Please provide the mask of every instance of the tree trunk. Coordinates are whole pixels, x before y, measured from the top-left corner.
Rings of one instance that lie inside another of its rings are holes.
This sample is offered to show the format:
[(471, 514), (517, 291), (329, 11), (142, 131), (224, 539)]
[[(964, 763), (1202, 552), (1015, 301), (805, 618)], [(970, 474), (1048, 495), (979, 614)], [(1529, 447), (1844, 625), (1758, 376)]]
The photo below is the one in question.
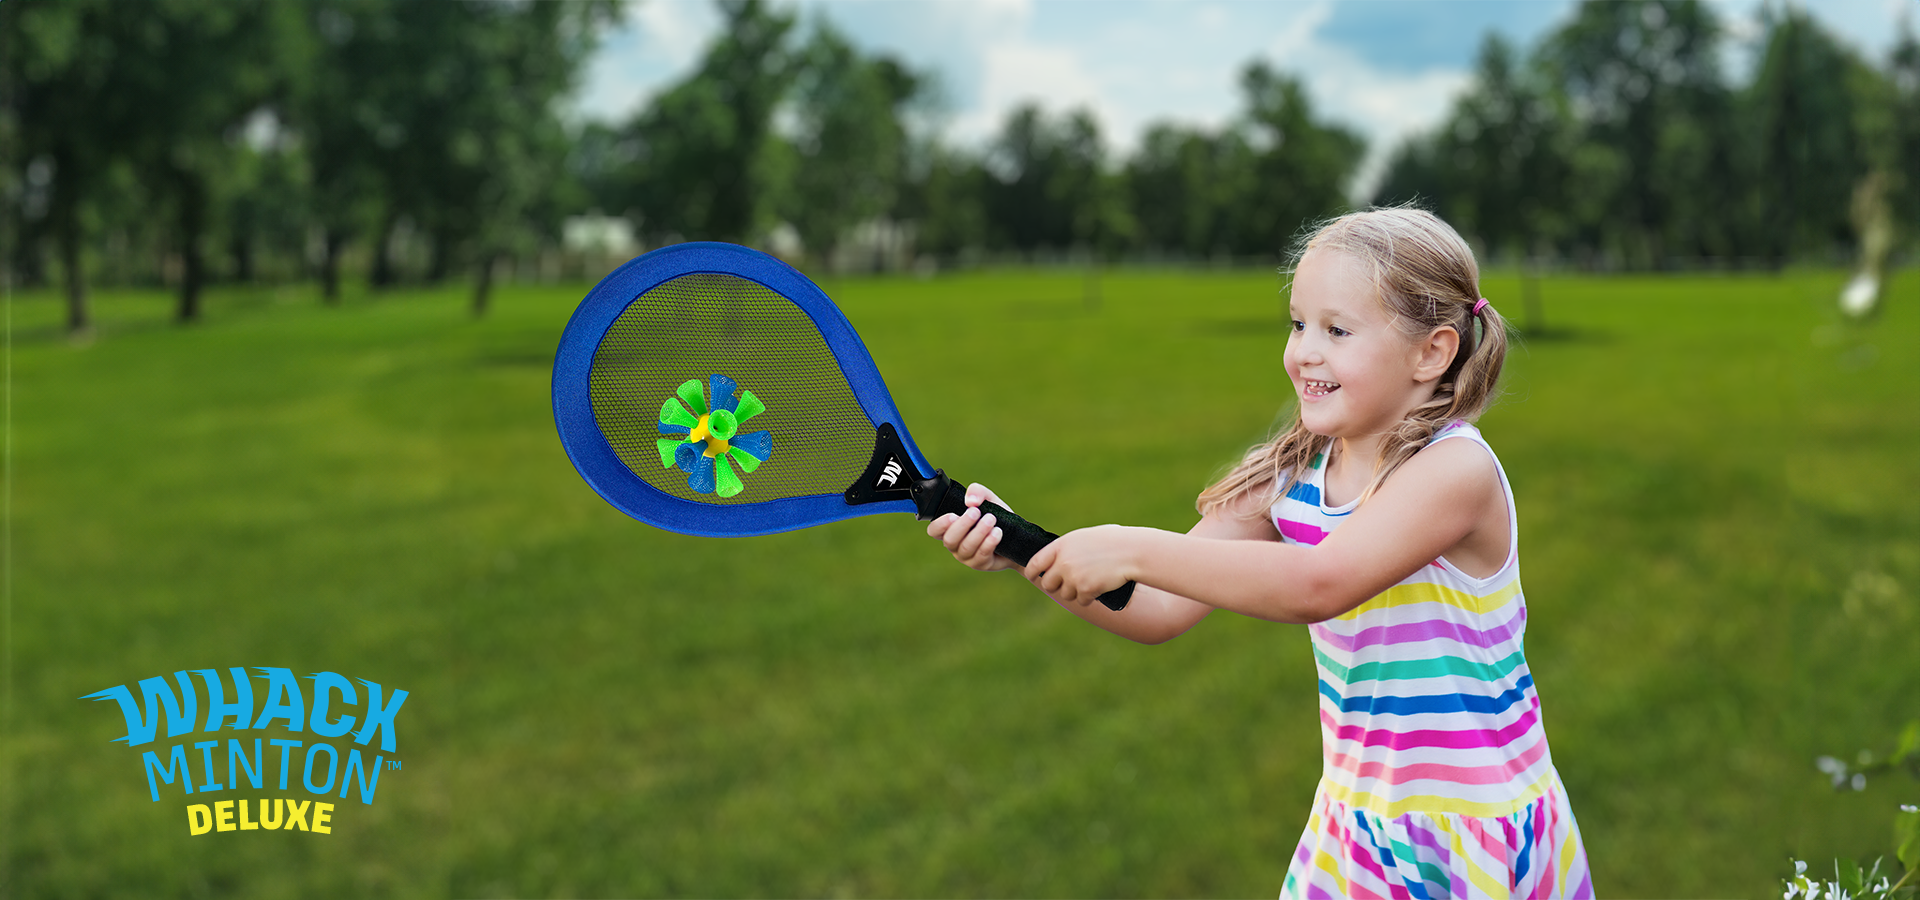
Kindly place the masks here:
[(339, 306), (339, 260), (345, 239), (343, 234), (331, 228), (326, 228), (324, 234), (324, 254), (321, 271), (321, 276), (323, 291), (323, 300), (328, 306)]
[(78, 182), (80, 173), (71, 153), (61, 153), (56, 156), (53, 210), (58, 248), (64, 271), (67, 308), (67, 334), (72, 337), (84, 337), (91, 329), (91, 317), (79, 222), (80, 186)]
[(233, 263), (235, 280), (242, 283), (252, 283), (254, 279), (254, 264), (253, 241), (245, 233), (237, 231), (229, 240), (229, 250)]
[(397, 215), (390, 210), (383, 218), (375, 243), (375, 255), (370, 278), (372, 286), (377, 289), (382, 289), (393, 284), (396, 279), (390, 250), (393, 234), (397, 224)]
[(431, 284), (440, 284), (445, 281), (451, 269), (452, 240), (445, 228), (436, 228), (433, 233), (428, 279)]
[(489, 308), (490, 296), (494, 271), (499, 257), (499, 253), (489, 252), (482, 256), (481, 268), (472, 303), (472, 315), (476, 318), (484, 317)]
[(57, 226), (59, 251), (64, 271), (67, 308), (66, 330), (70, 337), (81, 338), (86, 336), (92, 329), (88, 293), (76, 218), (77, 211), (69, 208), (62, 212)]
[(201, 317), (200, 296), (205, 277), (205, 265), (201, 246), (206, 225), (206, 211), (207, 201), (205, 184), (196, 174), (182, 172), (178, 177), (181, 234), (182, 276), (176, 319), (181, 325), (199, 321)]

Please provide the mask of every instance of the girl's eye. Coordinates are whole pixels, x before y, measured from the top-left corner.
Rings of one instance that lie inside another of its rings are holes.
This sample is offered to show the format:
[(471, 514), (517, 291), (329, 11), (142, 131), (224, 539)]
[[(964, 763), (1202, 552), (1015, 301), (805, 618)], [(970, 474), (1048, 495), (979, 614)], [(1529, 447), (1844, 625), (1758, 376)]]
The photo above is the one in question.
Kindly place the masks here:
[(1335, 326), (1329, 326), (1328, 330), (1330, 334), (1336, 337), (1341, 337), (1346, 336), (1350, 333), (1345, 330)]
[(1297, 333), (1304, 332), (1305, 325), (1303, 321), (1295, 319), (1291, 321), (1292, 330)]

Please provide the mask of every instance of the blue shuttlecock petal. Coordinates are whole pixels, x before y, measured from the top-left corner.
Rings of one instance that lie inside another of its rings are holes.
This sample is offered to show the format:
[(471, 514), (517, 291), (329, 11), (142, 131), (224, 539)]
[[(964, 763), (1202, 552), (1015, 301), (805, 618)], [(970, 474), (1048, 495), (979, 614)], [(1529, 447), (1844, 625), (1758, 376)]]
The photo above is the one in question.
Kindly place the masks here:
[(762, 430), (735, 435), (729, 442), (731, 448), (740, 449), (762, 461), (770, 457), (773, 442), (769, 431)]
[(690, 431), (690, 427), (668, 422), (660, 422), (657, 427), (660, 434), (665, 435), (673, 435), (685, 437)]
[(693, 470), (689, 476), (688, 483), (689, 488), (698, 493), (713, 493), (716, 486), (716, 473), (714, 459), (701, 453), (697, 458)]
[(682, 443), (675, 451), (675, 464), (684, 472), (691, 474), (696, 472), (698, 461), (704, 457), (704, 451), (707, 445), (703, 440), (698, 442)]
[(737, 383), (729, 377), (715, 373), (710, 378), (710, 386), (711, 406), (712, 410), (724, 410), (732, 413), (736, 408), (738, 401), (735, 397)]

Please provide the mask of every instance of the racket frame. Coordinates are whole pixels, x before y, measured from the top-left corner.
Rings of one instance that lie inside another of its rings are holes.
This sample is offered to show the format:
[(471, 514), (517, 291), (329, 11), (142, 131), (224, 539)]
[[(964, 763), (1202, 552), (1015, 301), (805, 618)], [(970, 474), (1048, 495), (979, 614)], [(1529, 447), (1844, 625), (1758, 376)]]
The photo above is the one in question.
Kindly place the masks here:
[[(850, 505), (839, 491), (756, 503), (727, 505), (695, 502), (661, 491), (637, 475), (615, 452), (598, 425), (591, 398), (591, 368), (608, 328), (639, 298), (667, 281), (693, 274), (725, 274), (754, 282), (790, 301), (813, 321), (871, 426), (893, 423), (899, 443), (920, 475), (934, 471), (902, 425), (900, 415), (870, 355), (846, 317), (809, 279), (778, 259), (741, 246), (716, 242), (690, 242), (662, 247), (627, 262), (599, 282), (576, 309), (565, 328), (555, 358), (552, 395), (556, 425), (567, 456), (585, 480), (604, 499), (629, 516), (678, 533), (720, 537), (770, 534), (858, 516), (889, 512), (919, 513), (911, 497)], [(688, 377), (704, 378), (711, 373), (692, 372)]]

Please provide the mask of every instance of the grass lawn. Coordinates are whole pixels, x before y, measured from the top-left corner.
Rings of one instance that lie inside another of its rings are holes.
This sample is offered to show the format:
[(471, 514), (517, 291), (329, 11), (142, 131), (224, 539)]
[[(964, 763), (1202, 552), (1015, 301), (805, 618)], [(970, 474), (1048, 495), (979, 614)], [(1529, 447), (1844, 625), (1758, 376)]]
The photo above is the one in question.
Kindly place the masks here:
[[(4, 757), (6, 889), (16, 896), (1270, 896), (1277, 892), (1321, 768), (1313, 666), (1305, 630), (1218, 614), (1167, 646), (1138, 647), (1073, 620), (1012, 575), (981, 576), (952, 563), (907, 516), (879, 516), (766, 538), (713, 540), (662, 533), (621, 516), (579, 481), (554, 437), (548, 394), (552, 349), (585, 285), (502, 287), (489, 319), (467, 317), (464, 288), (356, 296), (326, 309), (309, 288), (216, 291), (204, 325), (174, 328), (158, 292), (101, 292), (99, 339), (81, 348), (64, 341), (51, 291), (12, 297), (11, 676)], [(1551, 326), (1509, 358), (1506, 400), (1483, 420), (1519, 497), (1532, 672), (1603, 896), (1770, 896), (1789, 857), (1886, 854), (1895, 805), (1920, 801), (1920, 783), (1887, 780), (1857, 794), (1829, 792), (1813, 757), (1888, 746), (1920, 695), (1920, 276), (1896, 279), (1881, 321), (1851, 327), (1831, 312), (1843, 274), (1549, 278), (1543, 288)], [(1025, 515), (1056, 530), (1111, 521), (1185, 529), (1206, 482), (1276, 424), (1287, 400), (1279, 278), (1269, 273), (1113, 272), (1089, 309), (1079, 273), (1016, 271), (825, 282), (867, 342), (921, 448), (950, 474), (989, 483)], [(77, 697), (175, 670), (235, 666), (338, 672), (411, 692), (396, 722), (403, 770), (384, 772), (374, 804), (338, 799), (331, 833), (187, 833), (185, 804), (224, 799), (165, 786), (154, 803), (116, 706)], [(1518, 281), (1494, 274), (1486, 294), (1517, 315)]]

